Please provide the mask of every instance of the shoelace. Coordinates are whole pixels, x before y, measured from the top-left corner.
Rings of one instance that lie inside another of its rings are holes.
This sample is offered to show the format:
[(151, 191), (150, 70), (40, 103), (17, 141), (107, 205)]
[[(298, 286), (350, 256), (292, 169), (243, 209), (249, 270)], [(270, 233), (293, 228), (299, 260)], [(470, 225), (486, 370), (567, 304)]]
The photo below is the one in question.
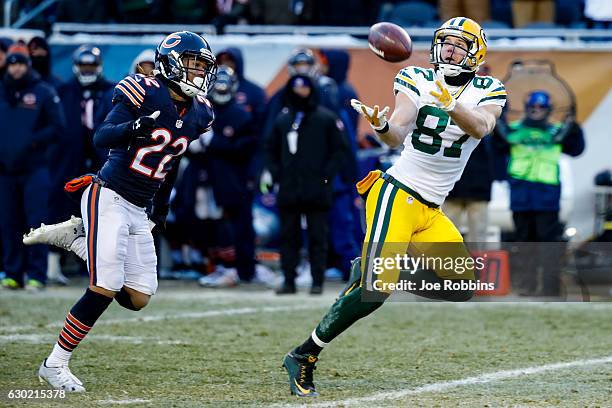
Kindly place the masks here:
[(307, 387), (314, 387), (313, 382), (313, 372), (316, 368), (317, 367), (313, 364), (300, 364), (300, 384)]
[(72, 374), (68, 366), (64, 366), (60, 367), (56, 367), (58, 379), (60, 380), (60, 386), (64, 386), (73, 383), (79, 384), (79, 382), (77, 378)]

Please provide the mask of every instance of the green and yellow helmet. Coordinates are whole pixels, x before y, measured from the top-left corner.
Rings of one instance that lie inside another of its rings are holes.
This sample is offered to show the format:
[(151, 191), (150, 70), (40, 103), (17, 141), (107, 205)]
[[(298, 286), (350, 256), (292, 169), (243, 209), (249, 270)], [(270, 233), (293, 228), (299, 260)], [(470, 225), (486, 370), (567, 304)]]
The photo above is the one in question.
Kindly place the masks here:
[[(487, 42), (485, 34), (483, 30), (479, 24), (473, 20), (465, 17), (455, 17), (444, 22), (442, 26), (435, 31), (430, 51), (430, 62), (439, 68), (444, 75), (455, 76), (462, 72), (476, 72), (479, 66), (485, 62), (485, 57), (487, 49)], [(442, 46), (449, 35), (463, 39), (467, 44), (466, 56), (460, 64), (456, 64), (444, 62), (441, 56)]]

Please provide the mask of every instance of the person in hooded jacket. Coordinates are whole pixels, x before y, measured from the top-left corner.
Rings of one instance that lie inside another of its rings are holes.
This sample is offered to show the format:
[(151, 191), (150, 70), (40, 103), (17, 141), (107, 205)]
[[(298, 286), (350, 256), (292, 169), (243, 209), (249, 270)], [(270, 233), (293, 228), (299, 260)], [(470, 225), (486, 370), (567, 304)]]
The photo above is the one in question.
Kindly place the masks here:
[(62, 83), (61, 79), (52, 73), (52, 60), (48, 43), (43, 37), (35, 36), (27, 44), (31, 61), (32, 67), (41, 77), (42, 80), (46, 82), (57, 90), (61, 85)]
[(257, 129), (261, 129), (261, 124), (264, 119), (267, 100), (266, 94), (262, 87), (247, 79), (244, 74), (244, 62), (242, 53), (239, 48), (234, 47), (230, 47), (219, 52), (216, 57), (219, 66), (228, 66), (235, 72), (238, 85), (235, 94), (234, 99), (237, 104), (243, 106), (246, 111), (250, 112), (252, 116)]
[[(217, 229), (222, 233), (228, 233), (230, 237), (220, 237), (220, 242), (230, 242), (235, 250), (235, 260), (229, 263), (212, 279), (203, 280), (204, 286), (230, 286), (238, 282), (234, 273), (241, 282), (251, 282), (255, 273), (255, 235), (253, 227), (252, 207), (254, 188), (249, 181), (250, 163), (257, 147), (258, 140), (251, 113), (235, 100), (239, 81), (237, 74), (228, 66), (221, 66), (217, 72), (217, 78), (210, 94), (215, 113), (215, 120), (212, 126), (212, 132), (205, 133), (199, 140), (201, 151), (199, 160), (193, 160), (193, 166), (197, 168), (204, 166), (208, 175), (216, 204), (222, 209), (224, 222), (230, 226), (225, 229)], [(197, 142), (195, 147), (190, 147), (192, 154), (197, 147)]]
[[(96, 129), (113, 107), (111, 101), (114, 84), (103, 78), (101, 53), (99, 48), (85, 45), (78, 48), (73, 55), (73, 78), (57, 87), (66, 121), (66, 131), (61, 134), (58, 143), (51, 146), (48, 152), (49, 160), (55, 165), (51, 168), (50, 221), (56, 223), (65, 220), (72, 215), (79, 216), (80, 210), (78, 202), (73, 200), (64, 192), (63, 187), (68, 180), (86, 173), (97, 173), (109, 153), (106, 149), (94, 148), (93, 135)], [(53, 246), (49, 254), (49, 280), (65, 285), (67, 280), (62, 274), (60, 265), (61, 251)]]
[(334, 49), (325, 49), (320, 52), (324, 61), (324, 71), (323, 73), (335, 81), (337, 86), (337, 92), (340, 106), (345, 109), (349, 117), (352, 128), (357, 130), (358, 126), (359, 115), (355, 110), (351, 108), (350, 99), (359, 99), (358, 95), (353, 86), (349, 83), (347, 78), (350, 65), (350, 56), (348, 52), (344, 50)]
[[(21, 242), (21, 236), (28, 227), (38, 227), (40, 223), (47, 221), (50, 178), (45, 153), (48, 146), (53, 143), (57, 143), (58, 136), (64, 129), (64, 119), (59, 98), (53, 88), (41, 80), (39, 74), (32, 70), (29, 56), (19, 53), (10, 53), (7, 57), (7, 70), (0, 84), (0, 238), (2, 242), (4, 266), (7, 276), (1, 283), (4, 288), (17, 289), (25, 285), (29, 289), (39, 290), (43, 288), (46, 282), (47, 256), (47, 247), (43, 245), (35, 245), (27, 249)], [(29, 279), (25, 282), (24, 275)]]
[(358, 97), (354, 89), (347, 81), (347, 77), (350, 61), (350, 55), (344, 50), (325, 49), (320, 51), (322, 78), (329, 78), (333, 84), (333, 92), (327, 91), (336, 101), (334, 112), (340, 116), (346, 128), (345, 134), (350, 147), (346, 165), (342, 169), (339, 175), (334, 181), (334, 197), (329, 216), (330, 234), (330, 267), (334, 267), (341, 272), (344, 280), (348, 279), (351, 262), (360, 252), (360, 244), (363, 240), (364, 231), (362, 227), (360, 210), (355, 203), (360, 201), (354, 185), (358, 181), (357, 172), (357, 130), (359, 115), (350, 105), (350, 100)]
[(306, 218), (307, 232), (312, 279), (311, 294), (321, 294), (322, 290), (328, 243), (328, 233), (327, 218), (333, 195), (332, 182), (345, 159), (348, 147), (344, 133), (344, 126), (341, 120), (332, 112), (319, 104), (317, 89), (310, 75), (297, 74), (291, 78), (284, 89), (285, 107), (275, 120), (272, 130), (266, 138), (264, 145), (266, 171), (262, 177), (262, 187), (267, 190), (273, 182), (278, 184), (277, 203), (280, 211), (281, 229), (281, 265), (284, 275), (284, 282), (277, 294), (292, 294), (296, 292), (295, 286), (296, 268), (299, 262), (299, 251), (301, 247), (301, 223), (302, 215)]
[[(61, 136), (59, 143), (49, 152), (50, 158), (54, 164), (52, 175), (52, 181), (51, 214), (53, 222), (60, 222), (73, 215), (78, 215), (80, 210), (78, 204), (70, 200), (63, 191), (64, 184), (69, 180), (85, 173), (94, 173), (99, 170), (107, 155), (107, 150), (95, 148), (93, 144), (93, 135), (97, 126), (109, 111), (112, 104), (105, 99), (110, 98), (114, 84), (103, 77), (102, 70), (102, 58), (100, 48), (89, 46), (81, 46), (73, 53), (73, 67), (74, 77), (60, 86), (58, 90), (67, 124), (66, 130)], [(99, 111), (104, 108), (104, 112)]]
[[(561, 195), (560, 162), (562, 153), (575, 158), (585, 150), (585, 141), (582, 128), (575, 120), (574, 112), (570, 112), (563, 123), (554, 122), (552, 114), (555, 108), (551, 94), (544, 90), (533, 90), (528, 94), (524, 104), (524, 117), (518, 121), (507, 123), (502, 119), (498, 120), (493, 140), (497, 149), (509, 155), (507, 171), (510, 188), (510, 208), (513, 214), (516, 241), (520, 243), (542, 242), (547, 244), (531, 244), (519, 245), (520, 252), (513, 258), (517, 273), (513, 276), (521, 295), (529, 295), (559, 296), (561, 292), (560, 262), (564, 250), (562, 244), (549, 244), (562, 241), (563, 227), (559, 220)], [(539, 277), (541, 273), (541, 286)]]
[(258, 148), (250, 161), (249, 170), (248, 183), (255, 187), (262, 165), (261, 140), (266, 133), (264, 131), (264, 123), (266, 116), (266, 109), (268, 101), (266, 93), (260, 86), (246, 78), (244, 74), (244, 61), (242, 53), (239, 48), (234, 47), (230, 47), (220, 51), (217, 55), (217, 62), (219, 66), (227, 66), (235, 72), (235, 76), (237, 80), (237, 87), (233, 99), (235, 103), (243, 107), (251, 115), (252, 125), (258, 139)]
[[(338, 100), (337, 87), (335, 81), (329, 77), (321, 75), (319, 71), (319, 66), (312, 50), (305, 48), (299, 48), (294, 50), (287, 62), (287, 71), (290, 78), (299, 75), (305, 75), (310, 77), (314, 85), (317, 89), (319, 103), (339, 116), (340, 116)], [(286, 101), (285, 94), (286, 87), (281, 87), (270, 98), (266, 107), (265, 120), (263, 127), (263, 135), (269, 134), (279, 113), (286, 107)]]

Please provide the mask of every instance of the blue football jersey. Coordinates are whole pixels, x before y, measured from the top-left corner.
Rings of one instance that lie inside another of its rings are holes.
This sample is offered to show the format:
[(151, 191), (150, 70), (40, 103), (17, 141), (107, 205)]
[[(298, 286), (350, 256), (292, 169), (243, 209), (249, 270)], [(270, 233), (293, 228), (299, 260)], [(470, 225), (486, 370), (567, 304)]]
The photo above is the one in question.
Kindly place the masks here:
[[(203, 97), (195, 97), (190, 105), (179, 112), (177, 106), (171, 98), (168, 87), (159, 79), (138, 74), (133, 74), (126, 77), (115, 86), (113, 97), (114, 107), (96, 133), (94, 139), (98, 145), (104, 145), (111, 148), (107, 160), (99, 173), (99, 177), (107, 186), (134, 204), (141, 207), (150, 207), (153, 198), (168, 174), (176, 166), (187, 149), (190, 142), (196, 139), (212, 125), (214, 114), (210, 102)], [(151, 139), (141, 140), (132, 140), (128, 134), (132, 121), (142, 116), (147, 116), (159, 110), (160, 114), (156, 120), (156, 129), (152, 132)]]

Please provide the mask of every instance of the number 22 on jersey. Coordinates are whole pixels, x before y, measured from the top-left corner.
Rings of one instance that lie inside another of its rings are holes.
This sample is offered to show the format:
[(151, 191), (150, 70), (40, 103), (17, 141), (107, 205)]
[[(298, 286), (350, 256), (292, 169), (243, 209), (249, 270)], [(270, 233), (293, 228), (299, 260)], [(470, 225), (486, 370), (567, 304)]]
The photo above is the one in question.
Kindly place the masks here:
[[(187, 149), (189, 142), (186, 137), (180, 137), (171, 143), (172, 139), (171, 133), (166, 128), (160, 128), (153, 131), (150, 138), (158, 143), (143, 147), (138, 150), (130, 166), (131, 169), (148, 177), (159, 180), (163, 180), (167, 173), (164, 168), (165, 166), (173, 157), (182, 155)], [(176, 149), (175, 153), (168, 154), (162, 157), (156, 168), (154, 169), (142, 163), (146, 156), (153, 153), (162, 152), (169, 143), (171, 147)]]

